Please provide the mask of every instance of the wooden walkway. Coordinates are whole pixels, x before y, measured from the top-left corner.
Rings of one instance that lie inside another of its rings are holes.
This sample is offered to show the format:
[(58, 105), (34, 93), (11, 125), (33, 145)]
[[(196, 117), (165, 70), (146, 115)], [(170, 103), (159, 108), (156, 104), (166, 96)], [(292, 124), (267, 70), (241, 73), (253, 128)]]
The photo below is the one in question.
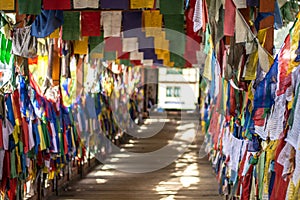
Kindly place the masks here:
[[(218, 193), (218, 186), (215, 176), (212, 172), (212, 169), (206, 157), (200, 160), (198, 154), (199, 146), (204, 138), (199, 132), (193, 143), (189, 145), (184, 154), (167, 166), (155, 171), (144, 173), (129, 173), (110, 168), (111, 165), (104, 165), (96, 167), (96, 169), (90, 173), (83, 179), (70, 185), (67, 191), (62, 192), (57, 196), (48, 197), (50, 200), (59, 199), (73, 200), (86, 199), (101, 199), (106, 200), (117, 199), (131, 200), (138, 199), (151, 199), (155, 200), (160, 199), (168, 200), (177, 199), (198, 199), (211, 200), (224, 199)], [(183, 121), (177, 116), (173, 114), (168, 116), (168, 120), (147, 120), (140, 130), (145, 130), (150, 122), (164, 128), (151, 138), (136, 139), (131, 139), (128, 144), (122, 146), (123, 150), (138, 153), (153, 152), (171, 143), (169, 142), (175, 140), (174, 135), (178, 130), (185, 131), (183, 127), (196, 127), (196, 121), (190, 120), (185, 118)], [(109, 157), (115, 164), (114, 168), (121, 163), (115, 162), (119, 159), (113, 155)], [(165, 156), (167, 159), (167, 155), (160, 155), (160, 159)], [(149, 170), (152, 165), (146, 164)], [(155, 157), (152, 162), (155, 163)], [(129, 163), (128, 167), (132, 167)]]

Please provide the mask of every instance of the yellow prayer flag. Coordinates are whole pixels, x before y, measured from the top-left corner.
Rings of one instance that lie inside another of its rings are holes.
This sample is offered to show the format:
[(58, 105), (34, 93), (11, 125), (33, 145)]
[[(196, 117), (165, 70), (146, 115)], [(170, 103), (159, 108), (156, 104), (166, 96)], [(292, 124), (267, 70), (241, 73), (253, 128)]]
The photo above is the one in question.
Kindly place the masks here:
[(248, 89), (248, 99), (251, 101), (255, 100), (254, 99), (254, 95), (252, 91), (252, 84), (253, 83), (249, 84)]
[(44, 134), (43, 133), (41, 124), (39, 122), (38, 127), (38, 131), (40, 139), (40, 148), (41, 150), (45, 150), (47, 148), (45, 143)]
[(19, 141), (20, 127), (21, 126), (17, 125), (14, 127), (14, 129), (12, 133), (15, 144), (17, 144)]
[(152, 37), (150, 36), (156, 37), (154, 36), (159, 36), (161, 31), (162, 25), (162, 14), (161, 16), (160, 11), (157, 10), (153, 11), (147, 10), (143, 12), (143, 24), (144, 30), (146, 34), (147, 37)]
[(263, 178), (264, 186), (264, 193), (268, 194), (269, 184), (270, 183), (269, 181), (270, 175), (269, 171), (269, 167), (271, 163), (271, 161), (275, 159), (275, 152), (279, 143), (279, 140), (274, 140), (276, 141), (270, 141), (266, 149), (266, 159), (264, 171), (264, 180)]
[(53, 180), (55, 176), (55, 171), (50, 171), (48, 175), (48, 179), (51, 180)]
[(254, 80), (256, 77), (256, 72), (258, 61), (258, 50), (257, 50), (251, 54), (250, 55), (248, 59), (248, 61), (246, 65), (246, 67), (245, 80)]
[(39, 87), (42, 88), (43, 85), (46, 77), (48, 65), (48, 56), (38, 56), (38, 60), (37, 64), (33, 63), (29, 65), (29, 70), (31, 73), (33, 78), (36, 82)]
[(144, 18), (143, 22), (145, 22), (143, 24), (145, 28), (147, 27), (151, 27), (151, 14), (150, 10), (147, 10), (143, 11), (143, 20)]
[(59, 37), (60, 29), (58, 28), (52, 33), (51, 33), (49, 37), (50, 37), (50, 39), (60, 38)]
[(130, 8), (133, 9), (148, 8), (153, 8), (154, 6), (154, 0), (130, 0)]
[(259, 31), (257, 35), (257, 37), (261, 45), (264, 46), (266, 40), (266, 36), (267, 30), (270, 28), (267, 28), (263, 29), (259, 30)]
[(151, 11), (152, 27), (157, 27), (161, 28), (162, 26), (162, 13), (161, 15), (159, 10), (153, 10), (155, 11)]
[(74, 48), (74, 54), (78, 54), (83, 55), (88, 54), (88, 37), (83, 37), (82, 40), (75, 41)]
[(212, 80), (211, 63), (212, 59), (213, 51), (212, 49), (209, 49), (209, 51), (205, 61), (205, 63), (203, 75), (204, 77), (211, 81)]
[[(245, 80), (254, 80), (256, 77), (256, 71), (259, 59), (258, 53), (258, 49), (250, 55), (247, 62), (246, 67)], [(263, 48), (266, 39), (266, 35), (268, 28), (259, 30), (257, 35), (258, 41), (261, 45)], [(272, 62), (271, 64), (273, 64)]]
[(16, 151), (15, 151), (17, 163), (17, 172), (18, 174), (22, 173), (22, 169), (21, 166), (22, 166), (20, 157), (19, 150), (18, 146), (16, 146)]
[(72, 142), (72, 146), (75, 147), (76, 147), (74, 136), (73, 132), (73, 128), (71, 126), (71, 132)]
[(94, 53), (94, 52), (90, 54), (90, 58), (93, 59), (103, 59), (104, 58), (104, 54), (102, 53)]
[(294, 101), (294, 96), (292, 100), (293, 101), (289, 101), (287, 106), (289, 111), (291, 109), (292, 109)]
[(287, 193), (286, 198), (288, 200), (295, 200), (294, 196), (295, 190), (296, 192), (296, 187), (293, 182), (294, 181), (290, 181), (289, 184)]
[(0, 10), (15, 10), (15, 0), (1, 0), (0, 3)]

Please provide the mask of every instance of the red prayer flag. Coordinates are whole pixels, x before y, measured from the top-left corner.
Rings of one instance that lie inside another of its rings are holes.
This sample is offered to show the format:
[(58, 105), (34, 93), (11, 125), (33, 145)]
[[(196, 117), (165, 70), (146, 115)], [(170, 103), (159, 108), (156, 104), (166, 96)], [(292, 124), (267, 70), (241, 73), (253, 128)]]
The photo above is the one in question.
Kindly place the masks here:
[(100, 36), (101, 33), (100, 28), (101, 30), (100, 19), (100, 12), (81, 12), (81, 35), (84, 36)]
[(264, 108), (258, 108), (255, 112), (254, 116), (251, 118), (254, 120), (254, 124), (257, 126), (264, 126), (265, 122), (265, 116), (264, 118), (265, 112)]
[(43, 0), (44, 9), (47, 10), (67, 10), (71, 9), (71, 1), (69, 0)]
[(118, 55), (118, 59), (120, 59), (129, 60), (130, 58), (130, 52), (122, 52), (122, 54), (120, 55)]
[(202, 4), (203, 10), (202, 16), (203, 20), (203, 24), (202, 31), (205, 32), (206, 30), (206, 24), (208, 24), (209, 20), (208, 12), (208, 8), (206, 2), (206, 0), (203, 0), (203, 6)]
[(185, 11), (186, 21), (186, 36), (187, 34), (186, 40), (186, 44), (184, 57), (186, 60), (185, 68), (186, 67), (192, 67), (192, 64), (197, 64), (196, 50), (197, 51), (201, 50), (200, 49), (201, 36), (197, 33), (199, 32), (194, 32), (193, 29), (194, 23), (193, 21), (194, 9), (196, 1), (197, 0), (191, 0), (190, 3), (190, 8)]
[(235, 24), (236, 8), (232, 0), (226, 0), (225, 4), (225, 8), (224, 25), (224, 35), (227, 36), (234, 36), (235, 28)]
[(290, 181), (290, 176), (284, 177), (282, 175), (284, 167), (280, 164), (277, 161), (280, 154), (286, 143), (284, 140), (285, 139), (281, 139), (278, 146), (276, 150), (275, 157), (275, 168), (274, 166), (275, 174), (275, 178), (274, 187), (272, 191), (271, 198), (269, 199), (285, 199), (287, 191), (288, 186)]
[(29, 148), (29, 131), (28, 124), (25, 117), (22, 117), (22, 139), (24, 151), (25, 154), (27, 154), (30, 149)]
[(142, 65), (142, 64), (141, 60), (130, 60), (130, 62), (134, 65)]
[(291, 85), (291, 72), (288, 76), (287, 73), (287, 71), (289, 67), (290, 57), (290, 33), (286, 38), (284, 42), (284, 45), (281, 50), (279, 54), (278, 62), (279, 80), (279, 86), (277, 92), (277, 96), (281, 96), (280, 95), (285, 93), (286, 89)]
[(120, 37), (108, 37), (110, 38), (105, 38), (105, 44), (104, 51), (109, 52), (116, 52), (119, 54), (117, 55), (122, 55), (122, 38)]

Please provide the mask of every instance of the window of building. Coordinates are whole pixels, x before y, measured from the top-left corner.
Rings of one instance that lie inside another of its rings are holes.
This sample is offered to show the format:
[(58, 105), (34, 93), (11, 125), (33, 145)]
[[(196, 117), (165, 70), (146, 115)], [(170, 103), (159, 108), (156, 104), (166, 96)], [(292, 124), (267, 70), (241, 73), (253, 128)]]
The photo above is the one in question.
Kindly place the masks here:
[(173, 87), (167, 87), (166, 90), (166, 97), (172, 97), (172, 95)]

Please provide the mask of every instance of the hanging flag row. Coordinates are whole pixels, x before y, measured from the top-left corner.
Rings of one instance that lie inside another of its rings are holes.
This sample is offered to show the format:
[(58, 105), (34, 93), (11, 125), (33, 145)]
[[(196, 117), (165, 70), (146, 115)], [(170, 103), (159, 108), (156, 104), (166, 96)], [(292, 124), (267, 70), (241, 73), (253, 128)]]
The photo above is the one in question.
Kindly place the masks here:
[[(273, 26), (262, 29), (258, 28), (260, 21), (267, 16), (260, 12), (258, 19), (250, 18), (253, 24), (244, 18), (239, 8), (259, 7), (259, 1), (236, 1), (227, 0), (223, 3), (214, 1), (208, 7), (211, 16), (218, 16), (211, 19), (205, 31), (205, 37), (203, 43), (206, 56), (203, 68), (201, 88), (203, 98), (201, 102), (203, 125), (203, 130), (205, 134), (206, 148), (201, 148), (206, 151), (200, 151), (200, 156), (208, 154), (218, 181), (220, 185), (220, 193), (230, 198), (251, 199), (296, 199), (299, 195), (300, 177), (299, 152), (298, 121), (300, 116), (298, 111), (299, 107), (299, 98), (300, 42), (299, 31), (300, 25), (299, 21), (300, 13), (296, 15), (294, 24), (287, 35), (278, 54), (273, 57), (265, 48), (266, 43), (269, 42), (268, 33)], [(285, 19), (281, 14), (279, 8), (270, 14), (280, 18), (275, 21), (274, 27), (279, 28)], [(279, 3), (275, 1), (276, 6), (280, 8)], [(281, 8), (287, 6), (283, 4)], [(225, 6), (224, 10), (220, 9)]]

